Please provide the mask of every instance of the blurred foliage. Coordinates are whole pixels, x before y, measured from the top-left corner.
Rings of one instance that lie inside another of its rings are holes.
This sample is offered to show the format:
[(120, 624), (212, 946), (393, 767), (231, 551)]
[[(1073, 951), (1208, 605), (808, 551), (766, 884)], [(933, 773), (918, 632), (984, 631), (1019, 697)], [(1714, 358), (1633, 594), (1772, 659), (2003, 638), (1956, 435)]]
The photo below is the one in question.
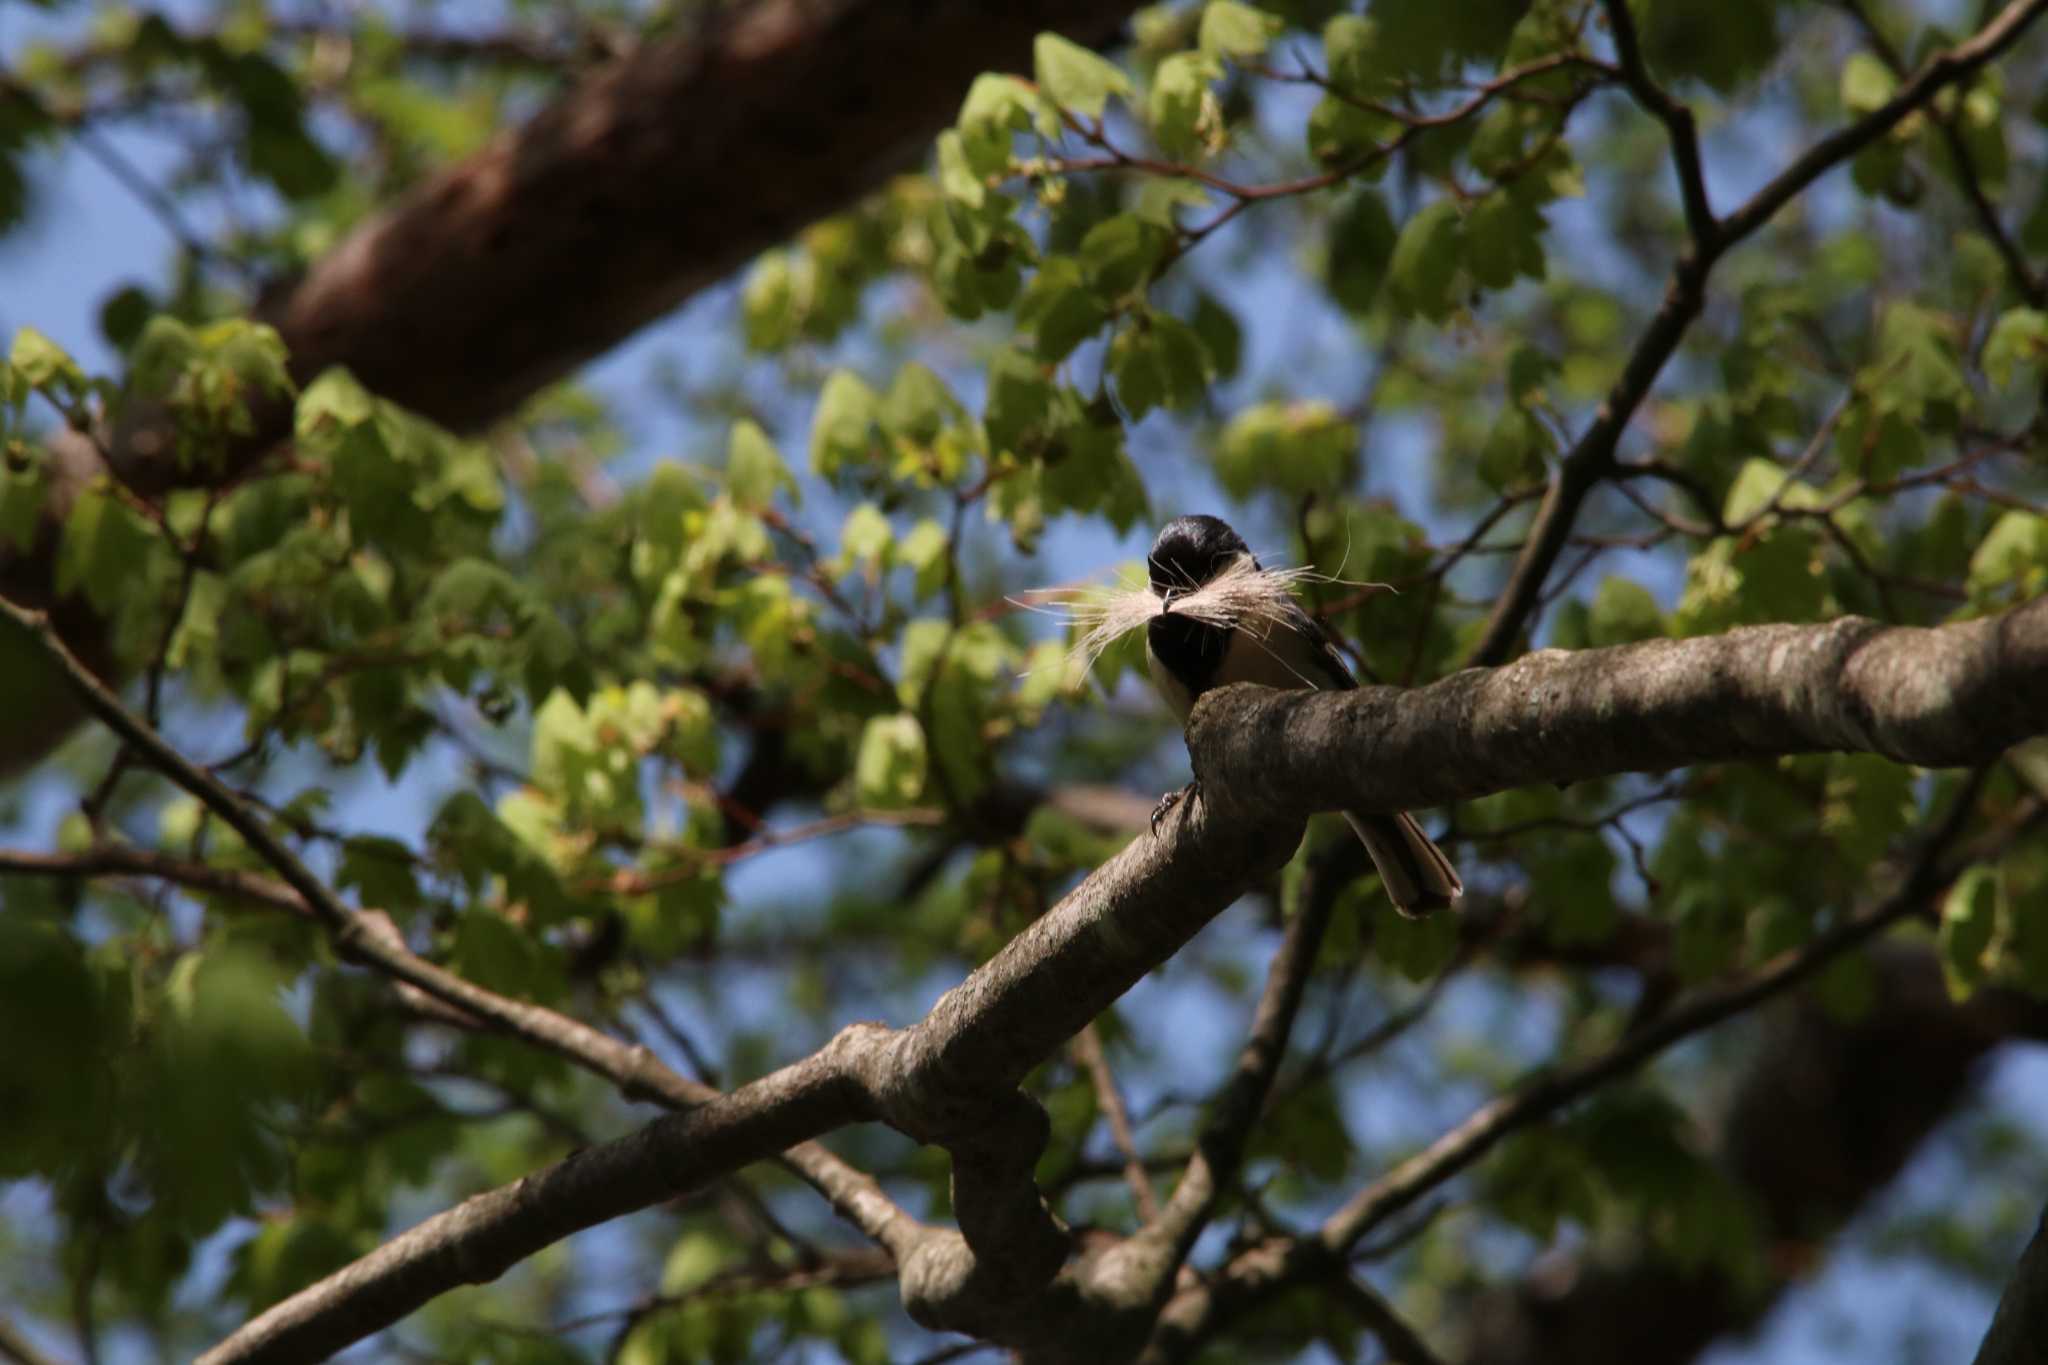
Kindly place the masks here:
[[(290, 18), (255, 4), (63, 7), (0, 77), (0, 231), (33, 233), (61, 158), (109, 155), (142, 122), (170, 130), (149, 203), (177, 247), (103, 300), (104, 367), (23, 325), (0, 372), (0, 557), (54, 536), (58, 589), (104, 614), (130, 701), (247, 798), (347, 896), (472, 982), (611, 1027), (724, 1084), (796, 1058), (851, 1018), (912, 1019), (1135, 830), (1080, 798), (1177, 783), (1174, 739), (1121, 644), (1083, 678), (1057, 632), (1006, 597), (1135, 557), (1165, 514), (1221, 506), (1265, 554), (1334, 575), (1309, 593), (1367, 678), (1412, 684), (1460, 667), (1480, 633), (1547, 482), (1626, 366), (1685, 234), (1665, 133), (1622, 92), (1604, 17), (1585, 2), (1159, 4), (1106, 54), (1045, 34), (1028, 75), (983, 75), (920, 172), (760, 256), (737, 289), (693, 306), (657, 403), (682, 429), (681, 449), (646, 449), (633, 405), (561, 385), (479, 438), (455, 437), (333, 372), (294, 386), (277, 335), (245, 315), (378, 207), (689, 7), (514, 3), (494, 30), (429, 4)], [(0, 803), (10, 829), (55, 824), (53, 851), (141, 850), (168, 875), (0, 878), (0, 1038), (0, 1176), (36, 1191), (42, 1213), (0, 1232), (0, 1276), (35, 1320), (129, 1327), (174, 1357), (373, 1247), (394, 1228), (643, 1117), (562, 1059), (410, 1014), (383, 985), (341, 965), (312, 923), (198, 881), (198, 871), (267, 871), (236, 835), (97, 733), (82, 733)], [(1924, 625), (1995, 611), (2048, 591), (2048, 467), (2038, 418), (2048, 350), (2048, 254), (2048, 94), (2039, 40), (1878, 139), (1717, 266), (1707, 307), (1629, 427), (1623, 469), (1583, 506), (1526, 642), (1576, 649), (1847, 613)], [(1517, 930), (1476, 944), (1455, 919), (1394, 920), (1370, 880), (1343, 890), (1305, 1019), (1232, 1213), (1248, 1236), (1327, 1208), (1481, 1094), (1618, 1037), (1640, 988), (1713, 982), (1803, 944), (1891, 884), (1915, 834), (1959, 784), (1865, 756), (1819, 757), (1505, 793), (1452, 811), (1446, 837), (1482, 916)], [(762, 1168), (432, 1307), (399, 1330), (409, 1348), (460, 1360), (751, 1360), (800, 1342), (855, 1362), (918, 1349), (889, 1289), (824, 1272), (851, 1237), (781, 1172)], [(1428, 1331), (1455, 1327), (1458, 1298), (1583, 1241), (1716, 1269), (1750, 1293), (1778, 1274), (1756, 1212), (1715, 1163), (1712, 1140), (1736, 1057), (1657, 1068), (1507, 1143), (1384, 1268)], [(1633, 3), (1650, 72), (1699, 114), (1715, 208), (1898, 87), (1901, 65), (1952, 39), (1929, 4), (1709, 6)], [(1150, 1152), (1183, 1154), (1254, 996), (1278, 903), (1164, 968), (1149, 1004), (1097, 1024)], [(2048, 993), (2048, 856), (2037, 841), (1973, 866), (1945, 896), (1933, 938), (1951, 990)], [(1057, 1058), (1032, 1079), (1055, 1131), (1041, 1174), (1068, 1217), (1132, 1225), (1091, 1078)], [(46, 529), (54, 434), (150, 411), (167, 419), (185, 487), (159, 497), (96, 480)], [(2006, 1205), (1891, 1219), (1873, 1245), (1981, 1269), (2026, 1220)], [(944, 1158), (863, 1131), (842, 1147), (917, 1211), (946, 1214)], [(1316, 1338), (1349, 1353), (1358, 1323), (1288, 1299), (1245, 1321), (1244, 1350), (1281, 1360)], [(293, 404), (291, 448), (227, 485), (207, 474), (260, 402)], [(1995, 772), (1981, 797), (1994, 822), (2048, 791), (2037, 756)], [(1520, 1029), (1427, 1009), (1447, 972), (1467, 979)], [(1852, 959), (1822, 994), (1845, 1015), (1880, 1006)], [(1391, 1052), (1357, 1021), (1412, 1005), (1411, 1028)], [(2039, 1165), (2036, 1136), (2012, 1132), (1988, 1161)]]

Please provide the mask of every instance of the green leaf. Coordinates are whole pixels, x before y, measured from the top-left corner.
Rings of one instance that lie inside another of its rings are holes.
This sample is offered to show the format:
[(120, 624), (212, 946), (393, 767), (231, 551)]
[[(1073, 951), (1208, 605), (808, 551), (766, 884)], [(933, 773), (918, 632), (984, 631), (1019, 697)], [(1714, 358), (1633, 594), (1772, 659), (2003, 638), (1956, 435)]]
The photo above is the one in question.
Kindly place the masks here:
[(90, 1152), (112, 1132), (114, 1094), (108, 1062), (118, 1042), (109, 1026), (119, 1017), (106, 1000), (75, 939), (23, 912), (0, 916), (0, 1030), (20, 1044), (0, 1049), (0, 1093), (15, 1097), (16, 1107), (0, 1130), (0, 1180), (63, 1172), (85, 1165)]
[(864, 727), (854, 767), (855, 791), (863, 806), (878, 809), (904, 808), (914, 803), (925, 786), (928, 759), (924, 731), (915, 715), (901, 714), (870, 717)]
[(1738, 960), (1743, 941), (1743, 914), (1727, 894), (1712, 886), (1694, 882), (1682, 886), (1677, 895), (1673, 913), (1675, 928), (1673, 963), (1681, 979), (1688, 984), (1698, 983), (1726, 970)]
[(1329, 20), (1323, 32), (1326, 71), (1331, 82), (1348, 93), (1360, 96), (1376, 96), (1391, 90), (1395, 76), (1380, 39), (1380, 25), (1373, 19), (1341, 13)]
[(830, 478), (845, 464), (867, 462), (875, 452), (874, 431), (878, 413), (878, 400), (872, 389), (848, 370), (835, 370), (826, 379), (813, 420), (810, 442), (810, 457), (813, 471)]
[(1071, 257), (1057, 256), (1046, 259), (1018, 301), (1016, 312), (1019, 324), (1034, 334), (1036, 356), (1050, 364), (1064, 359), (1080, 343), (1096, 333), (1111, 314), (1101, 294), (1084, 279), (1081, 265)]
[(156, 543), (156, 533), (120, 499), (96, 486), (78, 495), (65, 522), (59, 553), (57, 587), (60, 596), (82, 591), (97, 609), (107, 612), (135, 590), (138, 570)]
[(1828, 760), (1828, 770), (1820, 812), (1819, 830), (1835, 841), (1847, 865), (1861, 867), (1874, 864), (1896, 838), (1905, 833), (1917, 812), (1911, 770), (1875, 754), (1838, 755)]
[(1952, 320), (1923, 307), (1903, 301), (1887, 305), (1879, 324), (1878, 360), (1859, 377), (1859, 384), (1881, 407), (1893, 410), (1911, 422), (1952, 425), (1956, 413), (1967, 409), (1973, 397), (1957, 351)]
[(741, 292), (741, 316), (743, 333), (749, 348), (762, 351), (779, 351), (791, 344), (798, 336), (799, 318), (792, 252), (770, 251), (763, 254), (750, 270)]
[(1519, 486), (1541, 477), (1546, 458), (1554, 452), (1555, 442), (1548, 428), (1524, 406), (1512, 402), (1504, 407), (1489, 432), (1480, 452), (1479, 473), (1491, 488), (1503, 490)]
[(1053, 101), (1068, 110), (1096, 119), (1101, 118), (1108, 98), (1114, 95), (1129, 100), (1134, 92), (1127, 74), (1107, 59), (1053, 32), (1040, 33), (1034, 43), (1034, 69), (1037, 86)]
[(726, 466), (726, 486), (735, 502), (744, 509), (757, 511), (771, 504), (777, 488), (786, 488), (795, 496), (798, 491), (796, 482), (783, 463), (774, 443), (756, 422), (744, 418), (734, 423), (729, 437)]
[(1982, 603), (2008, 595), (2018, 600), (2027, 600), (2048, 589), (2048, 519), (2014, 508), (2003, 513), (1970, 556), (1967, 585), (1973, 601)]
[(1926, 445), (1920, 428), (1894, 406), (1880, 403), (1860, 402), (1852, 405), (1839, 427), (1834, 444), (1837, 458), (1847, 467), (1872, 480), (1888, 479), (1922, 462)]
[(1944, 977), (1952, 998), (1960, 1002), (1968, 997), (1986, 976), (1986, 956), (1997, 925), (1998, 878), (1995, 869), (1983, 864), (1972, 865), (1960, 876), (1943, 899), (1938, 939)]
[(1840, 77), (1840, 97), (1846, 111), (1853, 116), (1860, 116), (1880, 107), (1891, 99), (1897, 88), (1897, 78), (1879, 57), (1870, 52), (1858, 51), (1849, 56), (1842, 69)]
[(2003, 313), (1988, 335), (1981, 355), (1985, 374), (1997, 388), (2004, 389), (2010, 386), (2015, 370), (2023, 367), (2028, 375), (2037, 381), (2048, 368), (2048, 313), (2022, 306)]
[(1196, 406), (1207, 390), (1209, 358), (1201, 340), (1189, 326), (1166, 314), (1146, 313), (1118, 333), (1111, 345), (1107, 368), (1117, 385), (1117, 395), (1134, 421), (1159, 405), (1180, 410)]
[(131, 284), (115, 291), (106, 298), (99, 309), (99, 323), (103, 334), (115, 348), (125, 350), (135, 342), (158, 307), (152, 297), (144, 288)]
[(1015, 76), (987, 72), (975, 78), (956, 121), (965, 167), (977, 177), (1000, 177), (1008, 173), (1013, 132), (1031, 129), (1039, 103), (1037, 93)]
[(1235, 375), (1240, 367), (1242, 352), (1242, 330), (1235, 315), (1208, 293), (1198, 294), (1190, 323), (1208, 355), (1209, 369), (1217, 380), (1226, 379)]
[(39, 330), (24, 325), (15, 334), (9, 358), (10, 364), (33, 387), (52, 391), (65, 398), (74, 395), (85, 386), (85, 375), (64, 349)]
[(1027, 456), (1039, 453), (1048, 439), (1054, 387), (1043, 366), (1013, 347), (999, 350), (989, 363), (983, 424), (991, 451)]
[(1363, 188), (1352, 195), (1332, 218), (1324, 277), (1334, 299), (1348, 311), (1359, 315), (1370, 309), (1387, 274), (1399, 234), (1380, 192)]
[(1223, 134), (1222, 111), (1211, 84), (1223, 74), (1219, 63), (1205, 53), (1189, 51), (1172, 54), (1159, 63), (1147, 94), (1147, 117), (1156, 141), (1170, 157), (1190, 161), (1215, 150)]
[(1589, 623), (1590, 641), (1596, 646), (1607, 646), (1660, 637), (1667, 632), (1663, 615), (1650, 591), (1632, 580), (1611, 575), (1603, 580), (1591, 607)]
[(922, 363), (910, 362), (899, 369), (879, 410), (879, 422), (893, 437), (922, 446), (931, 444), (944, 430), (965, 421), (964, 410), (938, 375)]
[(1128, 213), (1114, 216), (1092, 227), (1079, 244), (1079, 260), (1088, 282), (1104, 299), (1114, 299), (1141, 286), (1170, 243), (1169, 231), (1157, 223)]
[(1731, 526), (1744, 526), (1774, 502), (1780, 508), (1807, 509), (1820, 505), (1822, 500), (1819, 491), (1806, 484), (1789, 480), (1789, 471), (1774, 462), (1752, 457), (1743, 463), (1724, 500), (1723, 519)]
[(1541, 210), (1524, 194), (1503, 191), (1488, 195), (1477, 204), (1464, 221), (1465, 258), (1475, 280), (1489, 289), (1505, 289), (1519, 276), (1540, 280), (1545, 274), (1547, 264), (1541, 238), (1547, 226)]
[(1201, 51), (1209, 56), (1241, 60), (1262, 54), (1283, 25), (1279, 17), (1233, 0), (1210, 0), (1201, 17), (1198, 41)]
[(1390, 257), (1387, 283), (1400, 307), (1426, 318), (1439, 321), (1449, 316), (1456, 302), (1455, 282), (1466, 257), (1464, 226), (1455, 202), (1441, 198), (1419, 211), (1402, 227)]
[(221, 619), (232, 599), (227, 580), (212, 571), (200, 570), (193, 575), (184, 610), (166, 651), (166, 663), (173, 668), (187, 668), (198, 658), (210, 658), (218, 651)]
[(1306, 126), (1306, 147), (1311, 158), (1327, 168), (1357, 168), (1353, 173), (1367, 180), (1378, 180), (1385, 172), (1389, 158), (1379, 154), (1399, 131), (1398, 124), (1391, 118), (1353, 104), (1332, 93), (1324, 97), (1312, 110)]
[(422, 894), (414, 873), (411, 850), (404, 843), (382, 836), (366, 835), (350, 838), (344, 843), (336, 878), (337, 887), (356, 889), (361, 905), (400, 914), (418, 908), (422, 902)]
[(319, 439), (326, 429), (333, 427), (351, 428), (366, 424), (374, 418), (376, 400), (344, 368), (334, 367), (322, 373), (300, 395), (295, 410), (295, 437), (302, 441)]
[(560, 955), (503, 916), (487, 908), (474, 905), (465, 910), (456, 923), (450, 965), (465, 978), (482, 987), (522, 999), (545, 1001), (558, 997), (564, 984)]
[(1415, 919), (1392, 913), (1382, 891), (1376, 880), (1362, 882), (1346, 894), (1337, 913), (1359, 915), (1368, 924), (1373, 955), (1412, 982), (1427, 982), (1443, 969), (1457, 950), (1457, 929), (1450, 915), (1441, 914)]
[(862, 502), (851, 511), (843, 524), (840, 536), (841, 557), (848, 562), (880, 567), (888, 555), (894, 539), (893, 530), (885, 514), (872, 502)]
[(32, 547), (40, 529), (45, 498), (45, 480), (42, 460), (36, 460), (19, 469), (14, 468), (7, 452), (0, 445), (0, 551), (9, 548), (24, 554)]
[(946, 531), (937, 520), (928, 517), (920, 520), (900, 542), (897, 553), (898, 561), (911, 569), (915, 576), (915, 591), (919, 599), (931, 597), (943, 588), (948, 571), (946, 552), (948, 539)]
[(1779, 52), (1778, 19), (1780, 0), (1726, 0), (1720, 5), (1706, 6), (1684, 3), (1655, 3), (1643, 7), (1640, 42), (1654, 69), (1673, 75), (1697, 77), (1725, 95), (1764, 69)]
[(1217, 477), (1231, 497), (1247, 497), (1259, 489), (1279, 489), (1284, 493), (1307, 493), (1349, 484), (1358, 448), (1358, 429), (1329, 403), (1255, 403), (1234, 415), (1217, 438)]

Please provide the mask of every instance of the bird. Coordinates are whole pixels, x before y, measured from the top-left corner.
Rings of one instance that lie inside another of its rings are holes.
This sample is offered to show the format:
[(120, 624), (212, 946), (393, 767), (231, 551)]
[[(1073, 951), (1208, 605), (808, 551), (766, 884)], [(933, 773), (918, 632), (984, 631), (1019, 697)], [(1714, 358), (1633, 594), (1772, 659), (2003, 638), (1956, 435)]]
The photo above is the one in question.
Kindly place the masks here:
[[(1290, 599), (1277, 609), (1281, 616), (1255, 631), (1174, 612), (1174, 600), (1195, 591), (1243, 559), (1260, 568), (1248, 545), (1227, 522), (1209, 514), (1177, 516), (1160, 529), (1147, 557), (1149, 586), (1162, 605), (1146, 626), (1147, 664), (1155, 687), (1184, 725), (1197, 698), (1211, 688), (1244, 681), (1281, 689), (1353, 689), (1357, 683), (1323, 626)], [(1366, 849), (1397, 912), (1415, 918), (1450, 905), (1463, 894), (1462, 882), (1450, 861), (1407, 813), (1371, 814), (1346, 811), (1342, 814)], [(1154, 824), (1180, 799), (1182, 792), (1163, 797)]]

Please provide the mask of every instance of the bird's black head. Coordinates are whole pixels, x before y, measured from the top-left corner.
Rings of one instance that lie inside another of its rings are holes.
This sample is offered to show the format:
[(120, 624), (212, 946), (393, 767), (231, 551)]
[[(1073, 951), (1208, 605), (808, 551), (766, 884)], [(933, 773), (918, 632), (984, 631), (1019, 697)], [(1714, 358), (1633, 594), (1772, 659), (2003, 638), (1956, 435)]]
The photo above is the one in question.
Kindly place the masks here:
[(1197, 514), (1177, 517), (1167, 523), (1157, 535), (1147, 558), (1151, 591), (1169, 603), (1174, 595), (1195, 591), (1232, 563), (1238, 556), (1250, 554), (1247, 544), (1226, 522), (1214, 516)]

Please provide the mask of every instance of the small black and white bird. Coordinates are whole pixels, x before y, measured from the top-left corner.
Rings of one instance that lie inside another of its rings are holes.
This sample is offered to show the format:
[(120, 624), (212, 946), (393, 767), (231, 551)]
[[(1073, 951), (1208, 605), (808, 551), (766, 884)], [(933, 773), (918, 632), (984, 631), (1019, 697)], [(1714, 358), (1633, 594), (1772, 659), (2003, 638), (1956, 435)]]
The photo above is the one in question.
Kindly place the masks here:
[[(1243, 681), (1281, 689), (1352, 689), (1357, 683), (1320, 623), (1290, 600), (1279, 608), (1283, 616), (1253, 631), (1173, 612), (1175, 598), (1192, 593), (1243, 559), (1258, 567), (1249, 547), (1225, 521), (1209, 515), (1186, 515), (1168, 522), (1157, 535), (1148, 557), (1150, 587), (1161, 602), (1160, 613), (1147, 622), (1147, 659), (1153, 682), (1183, 723), (1198, 697), (1207, 689)], [(1462, 882), (1448, 859), (1408, 814), (1343, 814), (1366, 848), (1397, 911), (1412, 917), (1448, 906), (1463, 893)]]

